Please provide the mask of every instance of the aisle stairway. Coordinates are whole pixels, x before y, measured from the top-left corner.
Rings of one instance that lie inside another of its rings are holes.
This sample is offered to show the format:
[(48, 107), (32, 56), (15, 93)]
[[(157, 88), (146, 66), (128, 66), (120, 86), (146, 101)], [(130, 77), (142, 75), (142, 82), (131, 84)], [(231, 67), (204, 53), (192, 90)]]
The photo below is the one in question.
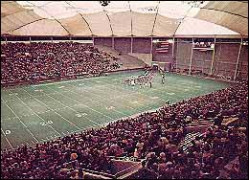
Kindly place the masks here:
[(180, 147), (182, 147), (184, 151), (186, 151), (188, 147), (192, 145), (191, 141), (194, 140), (195, 140), (196, 137), (201, 137), (203, 134), (199, 132), (190, 132), (192, 133), (188, 133), (185, 137), (184, 140), (180, 143)]
[(107, 53), (112, 55), (117, 58), (118, 58), (118, 62), (121, 66), (119, 70), (131, 69), (142, 68), (146, 67), (146, 63), (145, 63), (141, 60), (135, 57), (131, 56), (127, 54), (122, 54), (118, 51), (109, 47), (101, 45), (95, 45), (99, 50)]

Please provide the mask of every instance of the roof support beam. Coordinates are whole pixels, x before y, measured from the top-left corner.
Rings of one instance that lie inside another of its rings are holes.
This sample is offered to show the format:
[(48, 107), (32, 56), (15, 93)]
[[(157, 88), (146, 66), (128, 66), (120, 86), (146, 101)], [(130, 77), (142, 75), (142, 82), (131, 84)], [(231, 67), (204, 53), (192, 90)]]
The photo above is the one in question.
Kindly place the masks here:
[(232, 15), (242, 17), (240, 18), (244, 18), (248, 19), (248, 17), (238, 14), (223, 10), (219, 10), (212, 8), (201, 8), (201, 9), (213, 11), (222, 12)]
[[(71, 35), (71, 33), (63, 26), (61, 22), (49, 13), (45, 10), (44, 9), (39, 7), (39, 9), (43, 11), (53, 18), (54, 18), (55, 21), (59, 23), (64, 30), (69, 34), (67, 35)], [(34, 4), (28, 1), (27, 2), (29, 3), (33, 5), (34, 5)]]
[(173, 34), (174, 37), (175, 35), (175, 34), (177, 31), (179, 27), (184, 20), (187, 16), (190, 11), (193, 7), (190, 7), (184, 16), (179, 23)]
[(177, 71), (178, 65), (177, 60), (178, 46), (178, 40), (177, 38), (176, 45), (177, 50), (176, 52), (175, 63), (175, 67)]
[(216, 36), (214, 39), (214, 47), (212, 55), (211, 66), (210, 67), (209, 74), (210, 76), (213, 75), (213, 70), (215, 58), (215, 54), (216, 42)]
[(132, 9), (131, 11), (130, 1), (128, 1), (130, 13), (131, 21), (131, 38), (133, 35), (133, 30), (132, 32), (133, 28), (132, 15)]
[(152, 54), (153, 46), (153, 37), (151, 35), (151, 43), (150, 50), (150, 54)]
[(237, 77), (238, 71), (240, 60), (241, 49), (242, 49), (243, 38), (241, 38), (241, 41), (238, 54), (237, 58), (235, 71), (233, 79), (235, 81)]
[(42, 19), (38, 19), (31, 22), (23, 25), (15, 29), (9, 31), (14, 32), (16, 30), (17, 30), (25, 26), (36, 22), (39, 21), (46, 19), (47, 18), (40, 18)]
[(159, 6), (160, 2), (159, 0), (157, 7), (156, 6), (157, 12), (156, 10), (155, 18), (153, 24), (152, 31), (151, 32), (151, 36), (153, 36), (154, 28), (156, 21), (159, 9)]
[(133, 36), (131, 36), (131, 46), (130, 53), (133, 53)]
[(175, 58), (174, 53), (175, 55), (175, 36), (173, 34), (173, 38), (172, 49), (172, 54), (173, 62)]
[(190, 57), (189, 70), (189, 75), (191, 75), (192, 70), (193, 56), (194, 40), (194, 38), (192, 38), (192, 44)]
[[(79, 13), (82, 19), (87, 25), (93, 37), (93, 33), (91, 28), (89, 24), (83, 16), (79, 11), (75, 11), (78, 13)], [(65, 3), (66, 3), (73, 8), (76, 9), (75, 6), (71, 5), (69, 2), (65, 1)]]
[(106, 15), (109, 22), (109, 24), (112, 34), (113, 37), (114, 35), (111, 23), (109, 16), (106, 11), (105, 8), (103, 11)]
[(110, 18), (105, 9), (103, 9), (103, 11), (106, 15), (109, 22), (109, 24), (112, 34), (112, 47), (114, 50), (114, 35), (111, 23)]
[(112, 48), (115, 49), (115, 40), (113, 35), (112, 38)]

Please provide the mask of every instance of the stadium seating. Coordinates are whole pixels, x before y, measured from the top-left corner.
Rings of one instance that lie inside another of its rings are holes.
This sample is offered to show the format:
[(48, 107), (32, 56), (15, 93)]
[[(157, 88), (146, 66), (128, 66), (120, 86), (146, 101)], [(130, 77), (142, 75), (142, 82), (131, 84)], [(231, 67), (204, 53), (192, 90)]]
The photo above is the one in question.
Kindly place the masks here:
[[(247, 131), (240, 131), (238, 127), (243, 126), (248, 127), (248, 84), (237, 84), (225, 89), (177, 103), (160, 109), (155, 112), (145, 113), (131, 119), (121, 120), (109, 123), (107, 126), (99, 129), (94, 129), (60, 138), (55, 140), (36, 145), (36, 147), (28, 147), (25, 145), (14, 150), (5, 150), (1, 152), (1, 178), (9, 178), (13, 179), (24, 178), (44, 178), (48, 179), (57, 178), (61, 179), (66, 178), (75, 177), (80, 169), (84, 168), (107, 173), (112, 174), (111, 163), (109, 156), (126, 156), (130, 157), (136, 155), (138, 159), (141, 158), (146, 160), (143, 164), (143, 168), (139, 170), (133, 178), (140, 179), (151, 177), (155, 177), (159, 179), (181, 178), (185, 179), (216, 178), (248, 178), (247, 170), (248, 168), (248, 135)], [(222, 126), (218, 124), (208, 128), (202, 135), (198, 135), (184, 146), (182, 144), (186, 137), (190, 137), (185, 130), (187, 125), (185, 119), (188, 115), (194, 120), (202, 119), (206, 120), (212, 117), (236, 117), (239, 119), (237, 124), (233, 127)], [(72, 161), (70, 169), (66, 169), (66, 164)], [(230, 165), (235, 160), (237, 165)]]
[(116, 58), (106, 53), (102, 53), (96, 48), (91, 45), (86, 45), (81, 43), (69, 42), (52, 43), (42, 42), (37, 43), (33, 42), (31, 43), (9, 43), (1, 45), (1, 86), (13, 85), (23, 83), (34, 83), (46, 80), (75, 78), (79, 75), (90, 74), (98, 74), (102, 72), (106, 72), (114, 70), (120, 67)]

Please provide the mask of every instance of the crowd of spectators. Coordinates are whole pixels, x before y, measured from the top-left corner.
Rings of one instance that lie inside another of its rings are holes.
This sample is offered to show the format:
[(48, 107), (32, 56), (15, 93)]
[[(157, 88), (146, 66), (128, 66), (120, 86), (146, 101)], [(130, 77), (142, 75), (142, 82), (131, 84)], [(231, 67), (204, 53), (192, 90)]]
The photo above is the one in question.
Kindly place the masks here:
[[(203, 178), (218, 179), (226, 178), (237, 179), (243, 179), (248, 178), (247, 169), (248, 171), (248, 136), (247, 132), (248, 124), (248, 84), (239, 84), (202, 96), (196, 97), (186, 101), (182, 101), (169, 106), (166, 106), (154, 112), (146, 112), (134, 118), (125, 119), (110, 123), (106, 126), (99, 129), (92, 129), (80, 133), (67, 136), (51, 141), (36, 145), (36, 147), (28, 147), (25, 145), (14, 150), (7, 150), (1, 151), (1, 178), (7, 179), (30, 178), (45, 178), (49, 179), (56, 178), (80, 178), (82, 175), (82, 168), (85, 168), (101, 172), (112, 173), (112, 163), (109, 156), (132, 156), (140, 159), (144, 159), (143, 166), (134, 178), (141, 179), (199, 179)], [(215, 124), (208, 128), (202, 136), (198, 136), (192, 141), (192, 145), (185, 151), (179, 145), (186, 135), (186, 127), (190, 121), (198, 121), (207, 120), (214, 120)], [(235, 127), (223, 127), (218, 120), (225, 117), (237, 117), (238, 121)], [(72, 161), (73, 163), (68, 171), (61, 171), (67, 168), (65, 164)], [(240, 129), (241, 125), (245, 127), (246, 131)]]
[(80, 43), (72, 42), (49, 43), (47, 42), (32, 42), (30, 43), (13, 43), (1, 44), (1, 85), (15, 84), (24, 82), (33, 83), (38, 81), (55, 79), (68, 78), (74, 78), (78, 75), (87, 74), (98, 74), (102, 72), (106, 72), (114, 70), (120, 67), (116, 58), (106, 53), (100, 51), (96, 48), (94, 46)]

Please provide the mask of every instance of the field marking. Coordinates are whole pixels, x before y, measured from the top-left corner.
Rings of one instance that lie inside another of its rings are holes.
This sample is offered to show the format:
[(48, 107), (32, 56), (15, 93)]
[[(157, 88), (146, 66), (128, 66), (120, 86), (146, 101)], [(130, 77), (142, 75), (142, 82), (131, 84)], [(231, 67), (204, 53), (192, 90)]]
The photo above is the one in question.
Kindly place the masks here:
[[(193, 93), (187, 93), (191, 95), (190, 97), (186, 96), (186, 94), (180, 95), (176, 95), (173, 97), (178, 97), (173, 99), (177, 100), (186, 99), (188, 99), (186, 100), (202, 95), (208, 94), (211, 92), (206, 92), (206, 90), (201, 90), (196, 88), (192, 88), (197, 90), (202, 94), (198, 95), (197, 95)], [(158, 93), (153, 93), (153, 91), (157, 91), (165, 93), (166, 91), (165, 92), (165, 87), (161, 87), (161, 88), (154, 89), (154, 88), (152, 89), (148, 88), (148, 92), (152, 93), (152, 95), (158, 95)], [(106, 83), (109, 84), (110, 86), (114, 86), (115, 88), (119, 87), (117, 88), (121, 89), (119, 88), (130, 91), (137, 93), (137, 90), (131, 90), (126, 88), (128, 87), (121, 86), (121, 87), (115, 85), (120, 85), (116, 83)], [(182, 92), (182, 87), (178, 86), (170, 86), (171, 89), (170, 89), (172, 92), (172, 87), (177, 90), (177, 92)], [(141, 93), (143, 92), (138, 92), (138, 94), (144, 95), (150, 97), (149, 95), (145, 94)], [(187, 84), (188, 86), (191, 84), (187, 83), (180, 83), (180, 85), (185, 86), (182, 84)], [(103, 87), (106, 87), (107, 88), (104, 84)], [(194, 83), (197, 84), (199, 83)], [(178, 94), (180, 93), (176, 93)], [(180, 88), (180, 91), (179, 90)], [(187, 98), (184, 98), (185, 97)]]
[[(82, 129), (81, 128), (69, 120), (68, 120), (58, 113), (53, 109), (51, 108), (46, 104), (38, 99), (32, 95), (27, 91), (23, 89), (25, 91), (32, 97), (37, 101), (38, 101), (43, 104), (52, 111), (59, 116), (64, 120), (68, 122), (70, 124), (74, 126), (78, 129)], [(64, 109), (65, 107), (61, 108), (59, 109)], [(44, 94), (47, 96), (47, 95), (45, 92)]]
[[(36, 114), (32, 113), (28, 115), (25, 115), (19, 116), (19, 118), (28, 117), (35, 115)], [(1, 118), (4, 120), (8, 120), (15, 119), (18, 117), (13, 117), (9, 118)], [(67, 108), (65, 107), (61, 108), (57, 108), (53, 110), (61, 110)], [(40, 112), (40, 115), (42, 113), (46, 113), (47, 111), (43, 112)]]
[[(128, 91), (126, 90), (133, 92), (131, 93), (126, 93), (128, 94), (118, 96), (116, 99), (122, 98), (128, 96), (137, 94), (137, 92), (126, 88), (119, 88), (121, 87), (116, 88), (118, 86), (116, 86), (113, 84), (115, 83), (111, 84), (110, 85), (115, 87), (115, 90), (116, 92), (118, 88), (123, 90), (126, 91)], [(26, 90), (22, 88), (21, 89), (25, 91), (29, 94), (30, 94), (30, 96), (34, 97), (39, 101), (43, 103), (43, 102), (37, 99), (36, 97), (48, 96), (46, 95), (48, 94), (44, 93), (41, 95), (32, 95)], [(109, 88), (105, 85), (107, 84), (102, 84), (104, 85), (98, 85), (94, 87), (102, 87), (109, 90), (114, 90)], [(143, 112), (141, 111), (140, 111), (135, 108), (131, 107), (127, 105), (124, 105), (131, 108), (137, 111), (138, 112)], [(28, 117), (33, 115), (35, 114), (29, 114), (31, 115), (27, 115), (19, 116), (20, 117)], [(6, 118), (3, 120), (14, 119), (18, 117), (15, 117), (11, 118)], [(178, 89), (177, 90), (181, 88), (182, 87), (176, 86), (178, 87), (174, 86), (174, 89)], [(50, 93), (49, 95), (58, 94), (58, 92), (54, 93)], [(161, 91), (158, 89), (152, 89), (152, 91), (159, 91), (157, 90)], [(60, 110), (64, 108), (55, 108), (57, 109), (53, 109), (56, 110)], [(104, 90), (98, 89), (98, 91), (100, 91), (104, 92)], [(91, 81), (91, 79), (90, 79), (86, 79), (84, 80)], [(87, 87), (90, 89), (94, 88), (90, 86), (91, 87)], [(196, 95), (191, 93), (195, 98)], [(87, 91), (84, 87), (83, 89), (88, 92), (90, 91)], [(16, 90), (14, 89), (10, 89), (11, 91)], [(175, 95), (178, 97), (182, 97), (183, 96), (179, 96)], [(24, 99), (24, 100), (29, 98), (21, 98)], [(3, 90), (7, 92), (9, 90)], [(51, 89), (54, 91), (56, 90)], [(2, 101), (4, 101), (3, 98)], [(200, 91), (203, 92), (205, 91)], [(183, 84), (182, 82), (181, 84)], [(184, 84), (186, 84), (185, 82)], [(39, 86), (41, 86), (40, 84)], [(77, 87), (76, 85), (75, 87)], [(163, 92), (165, 92), (164, 90)], [(142, 92), (141, 94), (143, 94)], [(152, 94), (154, 94), (153, 92)], [(6, 102), (8, 102), (7, 100)], [(172, 86), (171, 87), (172, 89)]]
[[(116, 79), (114, 80), (113, 81), (113, 83), (107, 83), (102, 85), (98, 85), (93, 87), (91, 86), (86, 87), (90, 89), (96, 88), (96, 89), (93, 90), (96, 90), (101, 91), (101, 90), (95, 87), (103, 87), (111, 91), (113, 91), (115, 89), (116, 92), (119, 89), (123, 90), (121, 91), (125, 91), (127, 92), (126, 93), (128, 96), (131, 95), (139, 94), (140, 95), (143, 97), (143, 96), (147, 96), (147, 97), (151, 98), (151, 96), (147, 95), (137, 91), (138, 90), (132, 90), (125, 88), (120, 87), (122, 88), (118, 87), (120, 86), (115, 86), (114, 84), (120, 85), (121, 84), (114, 83), (115, 80), (115, 82), (121, 82), (117, 79)], [(143, 107), (147, 108), (146, 107), (150, 108), (147, 110), (138, 110), (132, 107), (129, 108), (131, 108), (137, 111), (138, 112), (145, 112), (151, 109), (155, 109), (154, 106), (152, 108), (150, 105), (146, 105), (146, 106), (143, 104), (139, 103), (137, 104), (141, 104)], [(107, 85), (109, 85), (113, 87), (115, 88), (113, 89), (107, 88)], [(162, 100), (158, 103), (163, 103), (165, 105), (167, 104), (163, 101), (165, 100), (159, 99)], [(149, 99), (146, 98), (141, 98), (146, 101)], [(78, 88), (80, 87), (72, 85), (70, 85)], [(83, 90), (87, 91), (86, 88), (83, 88)], [(105, 79), (103, 79), (103, 82), (105, 82)], [(128, 93), (127, 91), (129, 91), (132, 93)], [(127, 107), (128, 107), (130, 106), (124, 105)], [(106, 92), (105, 90), (104, 92)]]
[[(66, 105), (62, 103), (56, 99), (50, 96), (49, 97), (59, 102), (65, 106), (72, 110), (78, 114), (79, 114), (79, 112), (71, 107)], [(93, 121), (89, 118), (85, 116), (83, 117), (85, 118), (96, 125), (99, 126), (100, 124), (94, 121)], [(69, 97), (68, 99), (70, 99)], [(82, 129), (81, 127), (80, 129)], [(83, 103), (83, 105), (84, 105), (84, 104)], [(90, 124), (90, 126), (91, 126), (91, 125)], [(92, 125), (92, 127), (93, 127), (93, 126)]]
[[(136, 95), (137, 94), (141, 95), (143, 100), (145, 100), (145, 102), (150, 100), (151, 98), (151, 96), (144, 94), (135, 90), (132, 90), (120, 87), (115, 85), (113, 84), (111, 84), (112, 87), (113, 85), (115, 89), (118, 87), (120, 89), (125, 91), (129, 91), (133, 93), (127, 93), (128, 96)], [(139, 104), (146, 108), (147, 107), (151, 109), (154, 107), (151, 107), (151, 106), (147, 104), (145, 105), (141, 103), (138, 102), (137, 104)], [(161, 98), (157, 98), (161, 101), (158, 101), (163, 103), (165, 101)], [(105, 88), (110, 90), (112, 89), (105, 87), (107, 86), (104, 86)], [(147, 98), (144, 98), (145, 95)], [(142, 111), (144, 112), (147, 110)], [(121, 99), (123, 99), (122, 97)]]
[[(134, 115), (126, 115), (126, 116), (115, 119), (111, 118), (112, 120), (112, 122), (114, 122), (118, 120), (120, 120), (124, 118), (127, 118), (132, 116)], [(148, 111), (149, 111), (149, 110), (145, 110), (147, 111), (143, 110), (141, 111), (136, 112), (136, 114), (141, 113)], [(84, 104), (79, 101), (77, 102), (80, 102), (80, 104), (83, 104), (84, 106)], [(77, 95), (82, 96), (81, 94), (77, 94), (76, 92)], [(152, 109), (154, 110), (155, 108), (151, 108), (150, 111)], [(73, 92), (69, 90), (69, 92), (75, 93)], [(73, 99), (71, 100), (78, 101)], [(95, 111), (97, 110), (91, 109)], [(105, 125), (107, 124), (103, 124), (103, 126)], [(60, 94), (64, 95), (61, 93), (60, 93)], [(99, 112), (99, 113), (103, 114), (100, 112)], [(72, 84), (71, 86), (73, 86)], [(109, 121), (108, 123), (110, 123)]]
[[(68, 106), (56, 99), (46, 94), (45, 95), (51, 98), (52, 99), (53, 99), (58, 102), (64, 106), (65, 106), (77, 113), (80, 113), (71, 107), (69, 106)], [(88, 120), (98, 126), (100, 125), (100, 124), (94, 121), (93, 121), (87, 117), (85, 116), (84, 118), (88, 119)], [(67, 97), (62, 94), (63, 93), (57, 92), (57, 94), (60, 94), (67, 98), (71, 100), (74, 100), (72, 99)], [(47, 87), (53, 90), (54, 92), (55, 90), (45, 85), (45, 87)], [(89, 106), (87, 106), (82, 103), (79, 104), (81, 104), (87, 107)], [(75, 99), (74, 101), (76, 101)]]
[[(149, 92), (153, 95), (157, 95), (159, 94), (155, 92), (154, 94), (153, 91), (157, 91), (161, 92), (166, 93), (165, 89), (163, 88), (158, 88), (156, 89), (152, 89), (150, 90), (149, 88), (148, 92)], [(183, 98), (185, 96), (183, 95), (184, 96), (179, 95), (175, 95), (175, 97), (178, 97), (173, 99), (180, 100), (178, 99), (183, 99)], [(195, 94), (191, 93), (191, 97), (189, 98), (188, 97), (184, 98), (185, 99), (189, 99), (194, 97), (197, 97)], [(149, 96), (147, 95), (140, 92), (141, 95), (144, 95)], [(173, 88), (178, 90), (180, 88)], [(172, 90), (172, 85), (171, 87), (171, 92)], [(176, 91), (179, 92), (183, 92), (181, 91)], [(125, 87), (124, 89), (126, 89)], [(201, 92), (203, 92), (202, 90)]]
[(6, 136), (6, 135), (2, 128), (1, 129), (1, 130), (4, 136)]
[[(183, 86), (186, 85), (190, 86), (191, 83), (197, 85), (199, 85), (199, 82), (189, 82), (185, 83), (177, 83)], [(159, 91), (165, 93), (165, 89), (164, 88), (150, 89), (150, 87), (148, 91)], [(201, 90), (198, 88), (192, 87), (192, 89), (196, 90), (202, 93), (203, 92), (207, 92), (205, 90)], [(177, 86), (172, 86), (171, 87), (172, 90), (172, 87), (175, 89), (179, 90), (180, 89), (179, 93), (180, 92), (182, 91), (182, 87), (178, 86), (176, 87), (178, 88), (174, 88), (175, 87)], [(121, 89), (133, 91), (134, 93), (134, 90), (127, 89), (126, 87), (125, 87)], [(113, 86), (114, 84), (118, 85), (117, 83), (106, 83)], [(140, 93), (142, 95), (149, 96), (140, 92), (137, 93)], [(194, 96), (192, 97), (196, 97), (196, 95), (192, 93), (190, 94)], [(182, 99), (182, 96), (176, 96), (179, 97)], [(211, 86), (213, 88), (217, 86)], [(204, 89), (205, 89), (205, 87), (201, 88)], [(105, 80), (104, 78), (103, 81)], [(211, 91), (210, 87), (209, 88)], [(114, 86), (116, 87), (118, 86)], [(203, 93), (205, 94), (207, 93)], [(105, 88), (105, 85), (104, 86)], [(119, 86), (118, 87), (120, 88)]]
[[(104, 98), (108, 100), (106, 101), (112, 102), (110, 103), (117, 102), (114, 100), (121, 98), (123, 99), (123, 97), (127, 97), (128, 96), (137, 94), (137, 92), (130, 93), (126, 93), (125, 95), (116, 96), (118, 97), (113, 99), (110, 98), (110, 99), (108, 98), (103, 97), (100, 95), (98, 95), (86, 90), (86, 89), (83, 88), (83, 90), (89, 93), (91, 93), (95, 95), (100, 97), (102, 99)], [(107, 85), (101, 85), (99, 86), (89, 87), (89, 89), (93, 89), (99, 91), (107, 93), (106, 92), (106, 91), (95, 88), (97, 87), (104, 87), (111, 91), (113, 91), (113, 89), (110, 89), (105, 86)], [(138, 112), (140, 111), (135, 108), (125, 104), (124, 106), (129, 107), (129, 108), (137, 111)], [(139, 103), (137, 103), (143, 106), (143, 107), (147, 107), (146, 106), (150, 108), (152, 108), (148, 105), (144, 106), (146, 105)], [(71, 86), (76, 87), (78, 86), (71, 85)], [(126, 114), (122, 113), (126, 116), (129, 114)], [(112, 100), (111, 101), (109, 100), (111, 99)], [(116, 111), (118, 111), (117, 109)]]
[[(124, 115), (127, 116), (128, 114), (125, 114), (125, 113), (118, 111), (119, 110), (113, 109), (115, 111), (119, 113)], [(68, 91), (78, 95), (82, 97), (82, 95), (76, 92), (73, 91), (71, 90)], [(98, 96), (102, 98), (104, 97), (101, 97), (100, 95), (97, 95), (93, 93), (85, 90), (83, 90), (96, 96)], [(77, 87), (77, 86), (71, 85), (72, 87)], [(105, 106), (105, 104), (104, 103), (100, 103), (103, 104)], [(85, 98), (90, 99), (88, 97)], [(69, 84), (70, 85), (70, 84)], [(100, 100), (101, 101), (101, 100)]]
[(32, 132), (28, 129), (28, 128), (21, 120), (17, 115), (7, 103), (5, 103), (4, 99), (3, 102), (11, 111), (17, 118), (20, 122), (31, 135), (35, 140), (37, 142), (39, 142)]
[(8, 139), (7, 136), (2, 128), (1, 127), (1, 131), (2, 131), (5, 138), (9, 145), (11, 149), (14, 149), (13, 145), (11, 143)]
[[(93, 79), (93, 78), (90, 78), (86, 79), (80, 79), (79, 81), (85, 80), (88, 81), (92, 81)], [(105, 78), (106, 77), (100, 77), (104, 82)], [(68, 82), (75, 82), (75, 80), (71, 80)], [(66, 83), (69, 81), (65, 82), (58, 82), (61, 83)], [(194, 94), (194, 97), (198, 96)], [(53, 94), (58, 94), (56, 93), (50, 93)], [(98, 78), (99, 77), (94, 77), (94, 78)], [(102, 86), (105, 87), (106, 87), (106, 85)], [(127, 90), (125, 87), (124, 90)], [(118, 78), (118, 79), (122, 79), (120, 78), (122, 77)], [(136, 94), (136, 93), (137, 92), (133, 93)], [(45, 84), (40, 84), (43, 85)], [(217, 90), (219, 89), (214, 89)], [(181, 84), (183, 84), (182, 82)], [(129, 94), (128, 92), (127, 94)], [(131, 94), (133, 94), (132, 92)], [(103, 78), (104, 79), (102, 79), (102, 78)], [(121, 80), (120, 81), (121, 83)], [(113, 82), (114, 82), (114, 81), (113, 80)], [(188, 84), (189, 86), (189, 83)], [(122, 87), (122, 89), (123, 89), (123, 88)], [(178, 89), (178, 88), (177, 87), (177, 89)], [(14, 90), (15, 90), (15, 89), (14, 88)], [(150, 90), (150, 89), (149, 88), (149, 90)], [(153, 88), (153, 90), (154, 90), (154, 89)], [(155, 90), (156, 90), (156, 89), (155, 88)], [(6, 89), (6, 91), (7, 91), (7, 90)], [(132, 91), (132, 90), (131, 89), (131, 91)], [(134, 92), (134, 91), (133, 90), (133, 92)], [(210, 92), (209, 91), (209, 93), (210, 93)], [(181, 97), (181, 96), (180, 95), (180, 97)], [(23, 97), (23, 99), (24, 99), (24, 98)], [(58, 109), (59, 109), (59, 108), (58, 107)], [(14, 118), (15, 118), (15, 117), (14, 116)], [(121, 118), (120, 117), (120, 119), (121, 119)]]
[[(143, 113), (157, 109), (153, 107), (153, 108), (149, 106), (147, 106), (147, 107), (151, 108), (147, 110), (140, 110), (134, 109), (138, 112), (134, 113), (136, 114)], [(132, 115), (127, 115), (123, 117), (118, 118), (113, 121), (112, 122), (125, 118), (127, 118), (132, 116), (135, 114)], [(79, 94), (77, 95), (81, 96), (83, 95)], [(131, 93), (129, 94), (134, 94), (135, 93)], [(70, 85), (73, 86), (74, 88), (74, 85)], [(75, 87), (77, 87), (76, 85)], [(92, 86), (91, 88), (93, 88)], [(126, 93), (128, 94), (130, 93)], [(145, 107), (144, 105), (143, 107)], [(160, 108), (159, 106), (158, 108)], [(164, 105), (165, 107), (165, 104)]]
[[(183, 86), (185, 85), (190, 86), (190, 85), (189, 81), (188, 83), (178, 83), (180, 86), (175, 85), (175, 86), (170, 86), (171, 90), (172, 90), (172, 87), (174, 88), (173, 89), (177, 89), (178, 91), (180, 89), (179, 93), (180, 92), (182, 91), (182, 85)], [(165, 93), (165, 88), (163, 87), (154, 89), (149, 88), (147, 89), (148, 91), (153, 93), (154, 94), (152, 91), (159, 91)], [(149, 96), (146, 94), (144, 94), (140, 92), (138, 92), (135, 90), (126, 89), (128, 88), (126, 87), (122, 88), (121, 86), (122, 89), (130, 91), (137, 93), (140, 93), (142, 95)], [(112, 86), (115, 84), (117, 85), (121, 85), (117, 83), (107, 83), (101, 86), (94, 86), (97, 87), (106, 87), (106, 84), (108, 84)], [(199, 88), (191, 87), (191, 88), (200, 92), (207, 92), (204, 90), (200, 90)], [(116, 88), (118, 87), (119, 88), (121, 87), (117, 86), (113, 86)], [(197, 85), (200, 83), (193, 83)], [(195, 94), (191, 93), (192, 95), (196, 96)], [(212, 86), (212, 88), (214, 87), (216, 86)], [(204, 88), (206, 87), (202, 88), (202, 89), (206, 89)], [(181, 97), (180, 95), (179, 97)], [(209, 88), (210, 90), (210, 87)]]
[[(17, 99), (18, 99), (28, 108), (32, 111), (33, 111), (36, 116), (44, 122), (47, 122), (41, 117), (31, 108), (22, 100), (18, 97), (16, 95)], [(47, 125), (57, 133), (60, 135), (62, 135), (51, 125)]]

